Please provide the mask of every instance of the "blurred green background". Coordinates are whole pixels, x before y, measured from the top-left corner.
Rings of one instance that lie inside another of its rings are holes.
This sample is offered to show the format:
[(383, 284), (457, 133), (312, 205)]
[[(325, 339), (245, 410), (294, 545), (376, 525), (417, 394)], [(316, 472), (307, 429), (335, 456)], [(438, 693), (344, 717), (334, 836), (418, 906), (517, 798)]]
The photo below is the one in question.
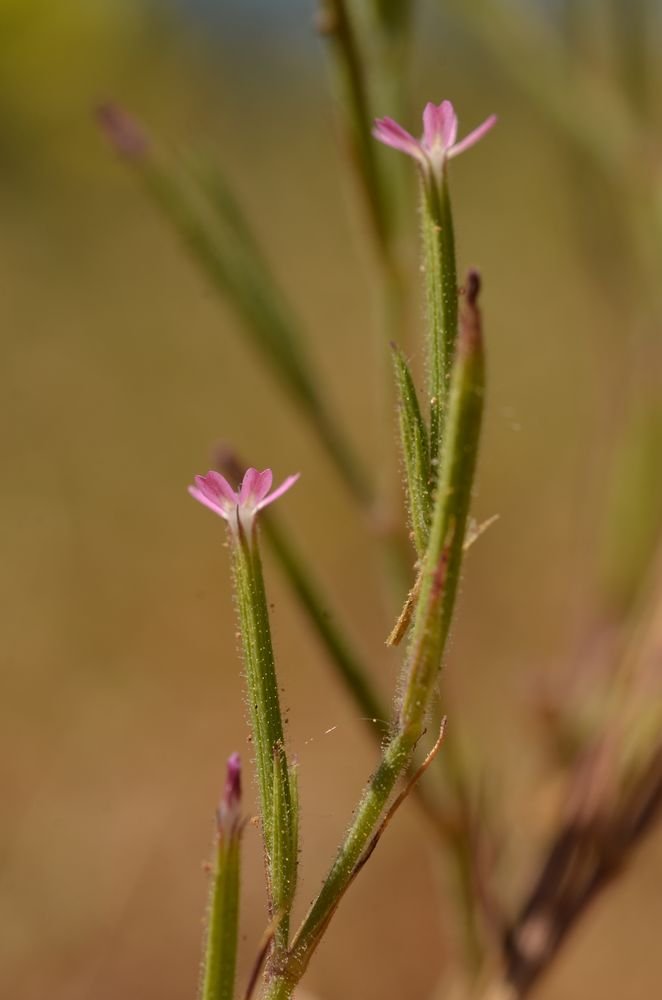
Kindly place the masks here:
[[(213, 813), (227, 755), (238, 747), (248, 759), (227, 557), (219, 524), (193, 504), (184, 489), (219, 440), (231, 442), (255, 465), (303, 475), (281, 510), (363, 651), (385, 696), (393, 689), (399, 660), (382, 642), (392, 622), (379, 586), (376, 545), (299, 415), (258, 361), (233, 315), (221, 304), (93, 125), (93, 108), (108, 97), (131, 109), (172, 148), (211, 147), (241, 198), (282, 284), (296, 302), (328, 394), (372, 473), (380, 437), (375, 332), (378, 316), (374, 266), (352, 177), (347, 170), (312, 0), (173, 2), (0, 0), (0, 199), (2, 470), (0, 583), (4, 613), (0, 724), (3, 823), (0, 830), (0, 993), (15, 1000), (194, 996)], [(540, 850), (554, 790), (531, 708), (541, 684), (562, 685), (594, 625), (618, 617), (628, 593), (603, 537), (615, 444), (660, 384), (659, 316), (654, 295), (633, 258), (613, 186), (441, 3), (423, 3), (412, 63), (411, 129), (425, 100), (452, 97), (465, 131), (496, 110), (499, 128), (452, 169), (461, 267), (477, 263), (483, 272), (490, 389), (475, 516), (501, 516), (469, 555), (444, 690), (472, 756), (488, 758), (490, 791), (511, 841), (504, 895), (514, 906)], [(407, 805), (353, 888), (308, 974), (306, 986), (322, 1000), (427, 997), (452, 954), (446, 882), (415, 806)], [(323, 874), (377, 753), (274, 565), (267, 568), (291, 747), (301, 763), (303, 908)], [(540, 997), (648, 1000), (659, 993), (662, 840), (649, 839), (631, 869), (585, 919), (540, 991)], [(247, 830), (241, 968), (245, 975), (266, 922), (257, 831)], [(619, 87), (619, 67), (608, 32), (610, 4), (589, 4), (578, 47)], [(415, 285), (417, 217), (412, 202), (409, 265)], [(659, 52), (659, 10), (653, 5), (647, 43)], [(423, 308), (415, 299), (411, 312), (414, 338)], [(658, 107), (645, 108), (653, 138)]]

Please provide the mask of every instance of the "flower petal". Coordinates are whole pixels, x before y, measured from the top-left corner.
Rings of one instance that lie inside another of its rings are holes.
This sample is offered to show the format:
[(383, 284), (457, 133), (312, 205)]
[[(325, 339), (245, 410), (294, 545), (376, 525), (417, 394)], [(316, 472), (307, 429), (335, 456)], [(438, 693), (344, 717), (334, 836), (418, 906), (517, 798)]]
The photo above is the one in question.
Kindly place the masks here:
[(212, 499), (216, 499), (220, 502), (234, 506), (238, 503), (238, 495), (223, 476), (215, 470), (211, 470), (204, 476), (195, 476), (196, 485)]
[(188, 489), (189, 494), (195, 499), (218, 515), (222, 517), (226, 520), (229, 520), (229, 511), (214, 500), (209, 498), (203, 491), (196, 486), (190, 485)]
[(425, 159), (420, 142), (391, 118), (382, 118), (375, 121), (372, 133), (374, 138), (391, 147), (399, 150), (419, 160)]
[(293, 486), (300, 477), (300, 473), (297, 473), (286, 478), (281, 485), (257, 504), (256, 509), (260, 510), (270, 504), (281, 496)]
[(245, 473), (241, 486), (238, 499), (240, 505), (245, 505), (256, 506), (268, 493), (272, 485), (273, 475), (271, 470), (267, 469), (261, 472), (256, 469), (251, 467)]
[(449, 148), (455, 141), (457, 133), (457, 116), (451, 101), (445, 100), (438, 106), (429, 101), (423, 112), (423, 120), (424, 132), (423, 141), (426, 148), (430, 150), (434, 147), (440, 145), (445, 149)]
[(447, 153), (447, 157), (451, 158), (458, 155), (471, 147), (479, 141), (497, 122), (497, 115), (490, 115), (483, 123), (461, 140), (450, 148)]
[(449, 100), (444, 100), (440, 106), (440, 113), (442, 120), (442, 132), (444, 145), (447, 149), (455, 143), (457, 137), (458, 123), (458, 118), (453, 105)]

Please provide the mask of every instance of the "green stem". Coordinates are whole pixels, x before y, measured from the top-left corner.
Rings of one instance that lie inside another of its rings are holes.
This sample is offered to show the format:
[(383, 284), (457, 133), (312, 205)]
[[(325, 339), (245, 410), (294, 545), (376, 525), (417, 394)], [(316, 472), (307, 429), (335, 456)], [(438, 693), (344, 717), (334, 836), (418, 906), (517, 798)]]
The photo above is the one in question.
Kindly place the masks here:
[(319, 893), (292, 944), (285, 978), (293, 984), (299, 981), (321, 936), (333, 915), (372, 836), (398, 778), (408, 766), (421, 731), (410, 730), (393, 737), (384, 751), (381, 761), (361, 800), (356, 815), (333, 865)]
[(423, 724), (443, 655), (455, 599), (463, 550), (464, 534), (474, 474), (481, 420), (484, 379), (482, 339), (476, 302), (479, 286), (478, 275), (471, 275), (468, 285), (467, 306), (463, 316), (449, 400), (448, 433), (445, 441), (428, 549), (424, 560), (422, 585), (405, 670), (404, 692), (397, 720), (397, 728), (384, 750), (380, 763), (361, 800), (354, 821), (345, 837), (328, 875), (294, 939), (285, 964), (276, 971), (267, 998), (290, 995), (281, 980), (288, 984), (290, 991), (303, 975), (313, 953), (365, 854), (377, 823), (385, 808), (398, 778), (410, 765), (416, 745), (423, 731)]
[[(446, 432), (444, 436), (436, 497), (427, 549), (422, 569), (419, 603), (413, 629), (412, 646), (425, 651), (425, 655), (412, 657), (400, 710), (400, 729), (420, 725), (427, 707), (431, 685), (436, 677), (444, 650), (453, 613), (462, 562), (465, 531), (471, 496), (482, 417), (484, 386), (484, 357), (479, 315), (476, 301), (479, 288), (479, 277), (473, 273), (468, 280), (467, 305), (463, 314), (449, 396)], [(433, 607), (437, 591), (441, 591), (438, 620), (431, 622), (424, 609)]]
[(322, 0), (320, 24), (322, 33), (328, 38), (339, 88), (344, 96), (354, 161), (356, 165), (376, 244), (383, 258), (389, 262), (391, 255), (392, 222), (385, 192), (383, 172), (379, 168), (377, 151), (371, 134), (372, 120), (365, 71), (365, 63), (345, 0)]
[[(346, 690), (359, 710), (369, 732), (374, 739), (381, 741), (381, 730), (375, 727), (375, 721), (386, 722), (389, 713), (370, 680), (368, 669), (352, 646), (351, 640), (338, 624), (333, 613), (328, 612), (329, 604), (309, 568), (301, 559), (291, 538), (276, 515), (271, 511), (261, 517), (261, 528), (291, 586)], [(448, 819), (441, 804), (422, 781), (415, 784), (411, 792), (435, 832), (443, 843), (453, 843)], [(293, 814), (298, 814), (293, 801)], [(230, 472), (236, 472), (233, 465)]]
[(291, 901), (290, 894), (292, 872), (282, 860), (291, 857), (292, 836), (291, 832), (292, 810), (288, 772), (284, 746), (284, 736), (267, 603), (255, 523), (247, 534), (239, 523), (237, 529), (232, 529), (235, 587), (248, 691), (249, 713), (255, 749), (266, 860), (269, 883), (269, 896), (271, 913), (280, 916), (275, 935), (276, 949), (286, 948), (288, 935), (288, 915), (284, 904)]
[(649, 31), (653, 29), (651, 11), (647, 0), (613, 0), (609, 3), (613, 50), (620, 63), (620, 75), (623, 87), (637, 112), (645, 119), (648, 111), (649, 62), (648, 57)]
[(262, 995), (263, 1000), (290, 1000), (295, 986), (296, 985), (281, 977), (277, 977), (268, 980)]
[(428, 310), (427, 357), (430, 403), (430, 453), (433, 479), (436, 479), (447, 406), (448, 386), (454, 355), (458, 317), (458, 296), (454, 233), (447, 173), (445, 166), (440, 179), (431, 173), (423, 178), (423, 229), (424, 267)]
[(203, 964), (204, 969), (200, 1000), (232, 1000), (234, 993), (238, 928), (240, 861), (240, 831), (228, 837), (219, 834), (215, 871), (211, 895), (207, 939)]

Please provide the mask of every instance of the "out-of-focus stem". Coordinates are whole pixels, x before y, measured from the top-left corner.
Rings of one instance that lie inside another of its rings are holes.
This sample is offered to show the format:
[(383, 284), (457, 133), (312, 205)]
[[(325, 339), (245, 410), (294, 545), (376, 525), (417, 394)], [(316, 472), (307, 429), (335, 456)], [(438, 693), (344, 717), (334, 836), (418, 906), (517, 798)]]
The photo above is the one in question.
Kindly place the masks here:
[(263, 531), (317, 635), (327, 652), (345, 687), (360, 710), (371, 731), (375, 732), (374, 722), (386, 720), (385, 708), (372, 686), (368, 672), (353, 649), (350, 641), (328, 610), (328, 605), (310, 571), (298, 554), (292, 541), (280, 521), (270, 513), (263, 518)]
[(498, 61), (501, 69), (514, 83), (537, 101), (557, 124), (604, 166), (609, 173), (620, 176), (634, 165), (630, 158), (640, 152), (642, 138), (627, 103), (618, 90), (588, 67), (577, 66), (570, 88), (565, 82), (567, 74), (567, 57), (561, 40), (531, 5), (517, 0), (474, 0), (469, 5), (462, 0), (444, 0), (444, 5), (470, 30)]
[(371, 26), (375, 35), (375, 45), (377, 52), (375, 75), (376, 100), (380, 108), (390, 109), (390, 114), (398, 120), (406, 117), (405, 82), (408, 52), (415, 4), (414, 0), (371, 0)]
[(389, 261), (391, 255), (392, 221), (382, 173), (379, 168), (377, 151), (371, 135), (372, 120), (364, 62), (346, 0), (322, 0), (319, 21), (320, 30), (327, 39), (332, 53), (332, 60), (341, 91), (344, 97), (353, 157), (359, 176), (372, 229), (381, 254)]
[[(659, 256), (662, 245), (662, 179), (651, 154), (651, 139), (638, 120), (620, 90), (590, 66), (579, 62), (575, 65), (570, 86), (567, 79), (567, 56), (560, 38), (535, 10), (533, 4), (498, 0), (443, 0), (445, 9), (450, 9), (497, 61), (504, 74), (527, 95), (582, 149), (598, 164), (617, 187), (620, 196), (629, 203), (632, 220), (631, 232), (638, 252), (647, 263), (653, 282), (659, 270)], [(628, 16), (630, 5), (622, 3), (624, 16)]]
[(98, 120), (115, 148), (137, 171), (148, 193), (182, 241), (215, 290), (229, 301), (261, 357), (305, 415), (347, 486), (364, 509), (371, 512), (373, 491), (362, 464), (325, 399), (294, 314), (275, 280), (245, 217), (217, 168), (199, 158), (185, 171), (176, 169), (160, 156), (140, 124), (115, 105), (106, 105), (98, 110)]
[(610, 0), (610, 9), (612, 45), (615, 56), (619, 63), (620, 73), (624, 88), (636, 110), (645, 115), (647, 110), (648, 98), (649, 71), (647, 46), (650, 15), (648, 0)]

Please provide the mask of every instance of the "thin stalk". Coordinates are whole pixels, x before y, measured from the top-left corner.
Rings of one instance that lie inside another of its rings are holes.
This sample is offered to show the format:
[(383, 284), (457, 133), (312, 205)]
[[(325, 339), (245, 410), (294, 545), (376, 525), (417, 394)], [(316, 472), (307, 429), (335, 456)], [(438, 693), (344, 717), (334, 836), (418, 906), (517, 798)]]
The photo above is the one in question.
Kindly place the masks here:
[[(348, 634), (338, 622), (336, 614), (330, 610), (331, 603), (313, 573), (309, 563), (303, 560), (292, 537), (274, 511), (270, 510), (261, 516), (261, 529), (278, 562), (281, 569), (297, 597), (304, 612), (346, 689), (360, 710), (365, 722), (374, 735), (374, 721), (387, 722), (388, 712), (372, 684), (367, 666), (363, 663)], [(234, 451), (223, 446), (217, 450), (216, 460), (219, 470), (231, 480), (239, 480), (244, 466)]]
[(386, 807), (396, 782), (411, 764), (414, 751), (423, 731), (424, 720), (441, 664), (456, 594), (463, 551), (464, 535), (474, 473), (481, 419), (484, 380), (482, 339), (476, 302), (479, 286), (478, 275), (472, 274), (468, 283), (467, 305), (460, 334), (449, 402), (448, 434), (445, 442), (429, 545), (424, 562), (424, 573), (404, 675), (404, 692), (397, 718), (395, 731), (385, 748), (376, 772), (365, 790), (354, 819), (326, 879), (294, 939), (285, 964), (276, 971), (264, 994), (268, 1000), (289, 996), (306, 969), (311, 957), (368, 847), (378, 822)]
[(249, 713), (255, 749), (271, 914), (280, 917), (275, 934), (276, 949), (286, 948), (288, 938), (288, 922), (287, 903), (292, 902), (289, 893), (293, 877), (291, 869), (283, 860), (291, 857), (292, 835), (291, 831), (292, 813), (289, 779), (284, 747), (284, 736), (269, 619), (256, 527), (252, 525), (249, 538), (238, 520), (238, 530), (232, 533), (233, 567), (248, 692)]
[[(379, 481), (376, 486), (377, 500), (373, 511), (375, 523), (385, 542), (386, 578), (401, 590), (408, 566), (402, 559), (402, 544), (394, 512), (397, 508), (397, 484), (389, 439), (393, 398), (388, 359), (384, 344), (392, 340), (404, 341), (406, 324), (405, 281), (397, 243), (397, 231), (404, 198), (401, 167), (396, 163), (395, 168), (382, 162), (380, 152), (372, 137), (374, 76), (380, 73), (369, 57), (373, 32), (367, 32), (357, 10), (351, 10), (347, 0), (321, 0), (319, 26), (327, 41), (336, 87), (342, 98), (343, 124), (348, 137), (352, 163), (356, 172), (376, 253), (379, 270), (379, 318), (375, 350), (377, 426), (381, 429), (375, 466), (379, 471)], [(381, 38), (382, 22), (376, 18), (376, 29)], [(390, 17), (390, 27), (395, 31), (394, 19)]]
[(374, 722), (386, 720), (385, 708), (370, 681), (368, 671), (353, 648), (350, 639), (337, 623), (335, 616), (328, 611), (329, 603), (323, 596), (319, 585), (297, 551), (293, 542), (279, 520), (272, 514), (264, 515), (262, 523), (263, 532), (310, 622), (347, 690), (359, 708), (370, 730), (375, 731)]
[[(336, 859), (317, 897), (293, 941), (286, 968), (281, 976), (291, 991), (304, 973), (314, 950), (334, 913), (338, 902), (351, 879), (354, 871), (368, 845), (397, 780), (409, 764), (420, 732), (410, 731), (393, 737), (385, 750), (381, 761), (362, 799), (353, 822)], [(270, 1000), (291, 994), (279, 992), (284, 987), (280, 983), (273, 992), (271, 986), (264, 995)]]
[[(382, 730), (375, 727), (376, 721), (387, 725), (389, 709), (381, 699), (370, 679), (369, 669), (353, 646), (351, 638), (339, 623), (335, 614), (329, 611), (330, 603), (308, 565), (302, 560), (290, 535), (272, 509), (261, 515), (261, 530), (272, 550), (286, 578), (293, 589), (312, 627), (345, 689), (359, 710), (371, 737), (381, 744)], [(443, 842), (449, 838), (448, 821), (440, 804), (423, 782), (416, 782), (411, 791), (430, 825)], [(223, 448), (218, 451), (218, 468), (231, 479), (239, 480), (243, 466), (232, 452)], [(298, 814), (296, 798), (291, 792), (293, 816)]]
[(379, 107), (390, 108), (392, 116), (399, 120), (406, 117), (406, 75), (410, 38), (415, 4), (414, 0), (372, 0), (370, 25), (374, 35), (376, 54), (374, 76), (375, 99)]
[(454, 355), (458, 318), (458, 296), (454, 233), (447, 172), (445, 165), (440, 181), (434, 176), (423, 177), (423, 231), (424, 267), (428, 316), (427, 331), (427, 360), (430, 403), (430, 451), (433, 479), (437, 476), (440, 449), (443, 436), (450, 374)]
[[(411, 640), (413, 647), (425, 649), (427, 655), (412, 657), (399, 714), (400, 729), (420, 725), (427, 707), (431, 685), (439, 668), (452, 618), (464, 549), (464, 540), (476, 462), (482, 417), (484, 386), (484, 359), (480, 318), (477, 305), (480, 282), (477, 273), (471, 272), (467, 284), (467, 297), (457, 348), (449, 397), (446, 429), (428, 546), (422, 567), (420, 597)], [(439, 587), (441, 570), (444, 576), (438, 620), (432, 626), (426, 615), (420, 613), (420, 609), (430, 606)]]
[(284, 389), (303, 412), (350, 491), (364, 509), (371, 510), (373, 490), (362, 464), (323, 395), (295, 315), (274, 277), (245, 217), (219, 170), (209, 162), (198, 157), (185, 171), (174, 169), (155, 149), (143, 128), (121, 109), (112, 104), (98, 109), (98, 120), (116, 150), (136, 169), (148, 195), (177, 234), (214, 289), (230, 303), (264, 362), (279, 380)]
[(384, 175), (380, 168), (377, 151), (371, 135), (372, 119), (366, 76), (365, 62), (347, 5), (346, 0), (322, 0), (319, 22), (320, 31), (328, 40), (339, 90), (343, 95), (353, 160), (356, 166), (373, 234), (381, 256), (388, 262), (391, 257), (392, 221), (385, 189)]
[(662, 245), (662, 183), (658, 170), (650, 167), (657, 163), (649, 128), (640, 122), (621, 89), (585, 62), (574, 66), (572, 86), (567, 86), (567, 54), (558, 33), (535, 11), (534, 4), (500, 0), (444, 0), (444, 7), (455, 15), (497, 62), (503, 73), (545, 113), (578, 147), (586, 152), (615, 185), (617, 198), (627, 206), (625, 216), (630, 222), (630, 233), (635, 253), (639, 257), (653, 302), (659, 302), (659, 258)]
[(217, 845), (214, 871), (210, 895), (209, 914), (203, 963), (203, 976), (198, 1000), (232, 1000), (234, 996), (238, 933), (240, 863), (240, 843), (243, 824), (239, 815), (241, 791), (239, 754), (235, 754), (228, 760), (228, 776), (224, 795), (219, 805), (217, 816)]
[(240, 845), (238, 837), (227, 842), (219, 839), (211, 900), (207, 943), (204, 958), (204, 976), (199, 1000), (232, 1000), (234, 991), (238, 929), (239, 883), (240, 861)]
[(620, 76), (624, 88), (637, 112), (645, 117), (648, 111), (649, 85), (649, 31), (652, 26), (648, 0), (610, 0), (609, 9), (614, 54), (619, 64)]

